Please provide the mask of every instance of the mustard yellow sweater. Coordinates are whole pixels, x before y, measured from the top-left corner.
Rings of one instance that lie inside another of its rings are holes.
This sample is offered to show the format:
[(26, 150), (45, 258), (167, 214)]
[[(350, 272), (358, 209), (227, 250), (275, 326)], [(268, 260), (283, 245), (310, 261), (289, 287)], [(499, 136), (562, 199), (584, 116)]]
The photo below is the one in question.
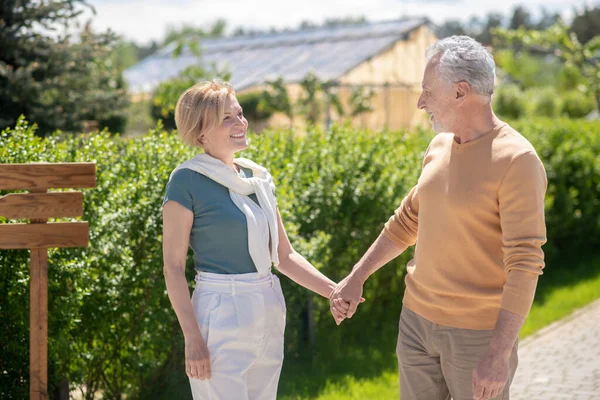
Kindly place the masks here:
[(403, 305), (433, 323), (460, 328), (483, 330), (494, 329), (500, 308), (526, 317), (531, 307), (538, 278), (544, 266), (544, 255), (541, 247), (546, 241), (544, 213), (544, 199), (547, 183), (544, 167), (531, 144), (521, 135), (506, 124), (501, 124), (478, 139), (462, 144), (456, 142), (452, 133), (439, 134), (432, 140), (425, 154), (422, 172), (418, 181), (386, 224), (382, 234), (401, 247), (416, 244), (414, 259), (407, 265), (406, 286)]

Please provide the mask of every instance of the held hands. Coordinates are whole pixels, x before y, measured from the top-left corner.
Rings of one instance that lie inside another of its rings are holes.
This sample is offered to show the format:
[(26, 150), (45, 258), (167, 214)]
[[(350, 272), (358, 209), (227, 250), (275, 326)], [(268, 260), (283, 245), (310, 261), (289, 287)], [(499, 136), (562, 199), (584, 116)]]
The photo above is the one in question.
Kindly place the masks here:
[(362, 298), (363, 282), (351, 273), (351, 274), (338, 283), (336, 287), (332, 292), (330, 296), (330, 309), (336, 323), (338, 326), (346, 318), (351, 318), (354, 314), (359, 304), (366, 300)]
[(189, 340), (185, 339), (185, 351), (186, 373), (189, 378), (204, 380), (205, 379), (210, 379), (211, 375), (210, 356), (209, 351), (205, 342), (201, 337)]

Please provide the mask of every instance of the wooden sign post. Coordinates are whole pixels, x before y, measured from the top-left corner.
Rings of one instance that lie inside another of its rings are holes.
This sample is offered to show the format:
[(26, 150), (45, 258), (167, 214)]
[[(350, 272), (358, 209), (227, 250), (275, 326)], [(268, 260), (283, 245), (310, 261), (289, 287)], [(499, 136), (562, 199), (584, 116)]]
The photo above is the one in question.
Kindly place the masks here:
[(32, 193), (20, 194), (9, 194), (0, 198), (0, 215), (10, 219), (29, 219), (31, 224), (0, 224), (0, 249), (31, 249), (30, 272), (30, 399), (40, 400), (48, 398), (47, 389), (48, 266), (48, 248), (88, 247), (88, 222), (47, 223), (47, 218), (79, 217), (83, 215), (83, 196), (81, 192), (60, 192), (46, 193), (49, 188), (91, 188), (96, 186), (96, 169), (94, 163), (34, 163), (32, 164), (0, 164), (0, 190), (28, 190)]

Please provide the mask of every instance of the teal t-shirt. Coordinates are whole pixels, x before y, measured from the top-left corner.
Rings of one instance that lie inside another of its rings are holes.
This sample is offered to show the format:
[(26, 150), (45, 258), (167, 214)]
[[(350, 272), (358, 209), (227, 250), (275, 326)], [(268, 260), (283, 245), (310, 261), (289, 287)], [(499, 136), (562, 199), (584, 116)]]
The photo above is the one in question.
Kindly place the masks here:
[[(238, 274), (258, 272), (248, 250), (248, 231), (246, 217), (238, 207), (231, 200), (228, 188), (197, 172), (187, 169), (181, 169), (175, 173), (167, 186), (163, 204), (170, 200), (175, 201), (193, 212), (194, 218), (191, 232), (190, 245), (194, 253), (195, 268), (200, 271), (222, 274)], [(252, 177), (252, 171), (244, 168), (243, 171), (247, 177)], [(257, 196), (252, 193), (249, 197), (258, 204)]]

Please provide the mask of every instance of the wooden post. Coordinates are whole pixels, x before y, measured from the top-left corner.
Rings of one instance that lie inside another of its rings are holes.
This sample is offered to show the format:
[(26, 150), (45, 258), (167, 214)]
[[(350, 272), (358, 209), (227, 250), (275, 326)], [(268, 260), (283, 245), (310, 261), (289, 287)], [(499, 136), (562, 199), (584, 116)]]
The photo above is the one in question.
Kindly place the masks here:
[(36, 248), (31, 250), (30, 310), (30, 399), (47, 399), (47, 343), (48, 303), (48, 280), (47, 249)]
[(13, 219), (29, 219), (31, 224), (0, 224), (0, 249), (31, 249), (30, 268), (30, 400), (48, 400), (47, 368), (48, 310), (48, 247), (86, 247), (88, 243), (88, 226), (86, 222), (66, 223), (47, 223), (47, 218), (75, 217), (82, 215), (82, 194), (78, 192), (56, 193), (47, 193), (47, 188), (88, 188), (95, 187), (96, 181), (95, 163), (72, 163), (58, 164), (37, 163), (33, 164), (0, 164), (0, 190), (13, 190), (17, 189), (30, 190), (31, 194), (10, 194), (0, 198), (0, 215)]
[[(48, 322), (48, 248), (32, 248), (30, 256), (30, 399), (40, 400), (44, 400), (48, 399), (47, 386), (47, 340), (48, 334), (47, 330)], [(30, 224), (46, 224), (47, 219), (43, 218), (31, 218)], [(46, 193), (46, 189), (32, 189), (31, 194), (42, 193)]]

